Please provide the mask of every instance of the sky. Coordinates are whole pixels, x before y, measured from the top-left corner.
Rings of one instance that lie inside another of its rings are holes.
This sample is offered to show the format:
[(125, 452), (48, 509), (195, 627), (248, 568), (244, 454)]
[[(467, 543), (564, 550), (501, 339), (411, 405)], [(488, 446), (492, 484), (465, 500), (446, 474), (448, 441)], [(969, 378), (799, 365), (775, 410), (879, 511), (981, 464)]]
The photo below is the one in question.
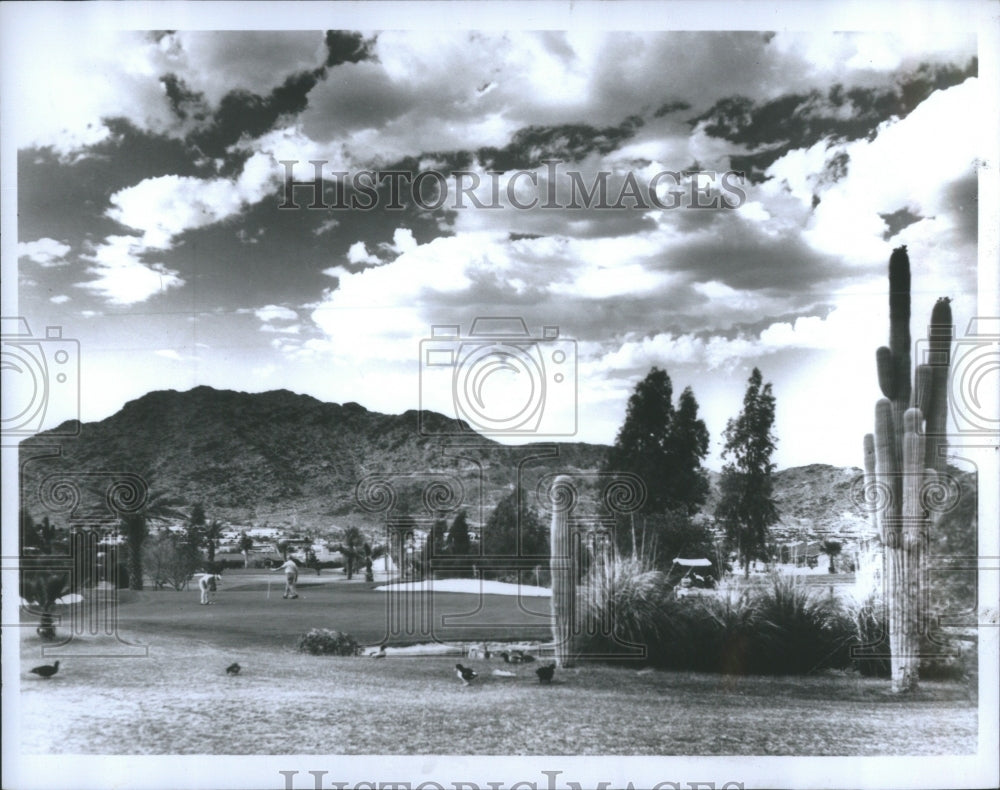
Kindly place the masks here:
[[(369, 26), (325, 25), (318, 29), (201, 31), (191, 18), (165, 29), (126, 29), (78, 15), (47, 20), (43, 36), (5, 25), (3, 122), (17, 181), (4, 174), (5, 211), (16, 208), (16, 263), (4, 254), (5, 316), (16, 281), (16, 309), (37, 336), (53, 325), (79, 344), (80, 405), (53, 389), (44, 428), (73, 416), (101, 420), (148, 391), (209, 386), (253, 392), (283, 389), (392, 414), (423, 407), (481, 421), (495, 439), (613, 442), (634, 385), (654, 366), (667, 370), (676, 395), (690, 386), (712, 438), (707, 467), (718, 469), (725, 422), (739, 413), (748, 377), (755, 366), (774, 387), (778, 468), (817, 462), (861, 466), (863, 434), (871, 430), (876, 399), (875, 348), (888, 342), (888, 260), (893, 247), (907, 245), (913, 272), (913, 336), (922, 337), (936, 298), (950, 296), (958, 335), (981, 307), (978, 185), (995, 146), (995, 98), (984, 88), (975, 29), (953, 14), (940, 25), (897, 25), (893, 32), (767, 31), (603, 31), (575, 23), (551, 30), (462, 24), (404, 30), (377, 14)], [(293, 189), (298, 209), (284, 208), (288, 167), (301, 182), (313, 179), (311, 160), (322, 162), (325, 203), (337, 203), (337, 173), (347, 174), (342, 198), (365, 197), (355, 178), (364, 171), (440, 172), (447, 190), (441, 208), (431, 208), (436, 176), (424, 179), (423, 205), (405, 189), (396, 209), (385, 184), (368, 208), (310, 208), (311, 188)], [(541, 208), (551, 183), (564, 199), (574, 176), (590, 188), (607, 172), (608, 205)], [(527, 330), (506, 358), (472, 329), (475, 318), (520, 318)], [(456, 170), (482, 182), (460, 196)], [(432, 364), (428, 351), (451, 353), (451, 367)], [(467, 374), (481, 349), (482, 380)], [(698, 172), (675, 180), (662, 172)]]

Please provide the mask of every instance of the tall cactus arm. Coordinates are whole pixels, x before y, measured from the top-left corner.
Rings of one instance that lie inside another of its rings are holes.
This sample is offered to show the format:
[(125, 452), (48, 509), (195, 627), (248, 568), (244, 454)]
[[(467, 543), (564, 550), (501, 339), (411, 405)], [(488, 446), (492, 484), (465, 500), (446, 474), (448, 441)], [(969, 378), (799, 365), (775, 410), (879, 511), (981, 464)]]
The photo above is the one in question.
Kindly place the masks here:
[(882, 513), (882, 536), (886, 546), (899, 546), (899, 533), (901, 525), (895, 515), (898, 511), (902, 495), (902, 489), (900, 477), (900, 466), (896, 450), (897, 445), (894, 426), (891, 401), (883, 398), (876, 403), (874, 444), (876, 475), (886, 488), (888, 502)]
[(889, 265), (890, 297), (890, 343), (894, 372), (894, 390), (893, 399), (909, 406), (910, 392), (911, 342), (909, 325), (910, 321), (910, 311), (911, 287), (910, 266), (906, 247), (902, 246), (893, 250)]
[(921, 410), (922, 414), (926, 414), (929, 406), (932, 394), (932, 384), (933, 370), (930, 364), (920, 364), (916, 366), (915, 375), (915, 382), (912, 394), (911, 405)]
[(880, 511), (883, 498), (878, 490), (876, 472), (875, 447), (874, 434), (866, 434), (863, 441), (864, 447), (864, 476), (866, 499), (871, 526), (874, 532), (878, 535), (880, 540), (884, 543), (885, 539), (884, 529)]
[(932, 311), (929, 329), (929, 357), (927, 361), (932, 369), (930, 391), (926, 407), (922, 407), (926, 422), (925, 466), (942, 472), (946, 464), (944, 449), (948, 443), (946, 437), (948, 408), (947, 403), (951, 345), (954, 331), (950, 300), (945, 297), (938, 300)]
[(878, 382), (881, 392), (885, 397), (890, 399), (894, 398), (896, 390), (895, 385), (895, 371), (893, 361), (892, 352), (887, 346), (881, 346), (876, 351), (876, 363)]
[(555, 644), (555, 658), (560, 667), (569, 666), (573, 661), (572, 638), (574, 629), (576, 582), (572, 545), (569, 526), (569, 513), (573, 492), (573, 483), (570, 477), (560, 474), (553, 484), (554, 499), (550, 535), (550, 565), (552, 584), (551, 602), (553, 635)]

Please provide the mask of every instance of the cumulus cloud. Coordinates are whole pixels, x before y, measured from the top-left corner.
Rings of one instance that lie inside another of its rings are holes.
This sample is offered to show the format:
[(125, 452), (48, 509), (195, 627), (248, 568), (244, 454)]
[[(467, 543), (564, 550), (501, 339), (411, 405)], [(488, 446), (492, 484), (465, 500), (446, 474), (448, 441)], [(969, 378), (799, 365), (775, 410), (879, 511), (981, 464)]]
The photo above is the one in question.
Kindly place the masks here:
[(177, 272), (158, 262), (147, 263), (139, 259), (146, 249), (143, 239), (133, 236), (110, 236), (94, 248), (93, 252), (81, 255), (81, 259), (92, 263), (85, 269), (86, 273), (94, 276), (93, 280), (76, 284), (81, 288), (90, 290), (112, 304), (129, 305), (145, 301), (151, 297), (181, 286), (186, 282)]
[(144, 246), (153, 249), (170, 249), (175, 237), (187, 230), (208, 226), (235, 215), (245, 208), (262, 200), (279, 182), (278, 164), (265, 154), (259, 152), (248, 159), (236, 179), (203, 179), (187, 176), (169, 175), (145, 179), (110, 196), (112, 207), (106, 212), (108, 217), (132, 229), (141, 231)]
[(357, 241), (349, 247), (347, 256), (348, 260), (351, 264), (367, 264), (376, 265), (381, 263), (380, 259), (368, 252), (366, 245), (364, 241)]
[[(869, 260), (884, 255), (886, 221), (879, 215), (905, 208), (914, 215), (936, 219), (937, 232), (955, 225), (954, 207), (948, 205), (948, 191), (941, 187), (968, 178), (975, 172), (977, 161), (987, 149), (980, 125), (969, 122), (965, 109), (982, 101), (978, 79), (969, 79), (961, 85), (934, 93), (905, 119), (896, 123), (887, 123), (873, 142), (861, 141), (849, 146), (850, 163), (847, 175), (824, 191), (813, 222), (804, 235), (813, 247)], [(919, 231), (920, 222), (901, 231), (900, 242)], [(851, 228), (851, 234), (844, 234), (844, 228)]]
[(256, 317), (262, 322), (267, 323), (277, 321), (287, 321), (298, 320), (298, 316), (297, 312), (289, 308), (279, 305), (271, 304), (255, 310)]
[(17, 69), (17, 78), (5, 81), (5, 101), (11, 109), (9, 128), (18, 147), (49, 147), (70, 161), (82, 150), (109, 139), (111, 132), (107, 119), (126, 117), (137, 128), (167, 134), (175, 128), (175, 120), (161, 80), (165, 64), (163, 54), (155, 38), (143, 32), (115, 30), (107, 26), (88, 24), (83, 36), (79, 14), (45, 15), (43, 35), (31, 26), (39, 21), (30, 13), (12, 15), (5, 20), (4, 51), (11, 61), (32, 65)]
[(25, 258), (43, 267), (53, 267), (62, 266), (68, 263), (65, 259), (66, 254), (70, 251), (71, 246), (50, 238), (45, 237), (29, 242), (18, 242), (18, 258)]

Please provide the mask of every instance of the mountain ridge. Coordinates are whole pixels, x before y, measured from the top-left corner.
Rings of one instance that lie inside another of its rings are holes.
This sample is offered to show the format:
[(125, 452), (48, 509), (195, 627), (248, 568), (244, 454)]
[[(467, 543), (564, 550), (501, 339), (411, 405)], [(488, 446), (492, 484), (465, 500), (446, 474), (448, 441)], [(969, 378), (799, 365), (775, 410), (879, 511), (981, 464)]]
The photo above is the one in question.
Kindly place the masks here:
[[(166, 491), (188, 504), (202, 502), (210, 518), (239, 523), (373, 526), (384, 522), (385, 512), (366, 510), (358, 502), (358, 484), (379, 475), (393, 479), (399, 510), (426, 511), (421, 497), (432, 479), (457, 480), (472, 521), (483, 520), (494, 504), (514, 486), (519, 463), (523, 483), (530, 492), (559, 471), (594, 479), (609, 446), (583, 442), (543, 443), (509, 446), (476, 434), (467, 425), (437, 413), (410, 410), (394, 416), (372, 411), (355, 402), (336, 404), (285, 389), (254, 393), (200, 386), (187, 390), (155, 390), (133, 400), (104, 420), (81, 423), (78, 437), (62, 441), (59, 457), (36, 457), (66, 425), (22, 441), (22, 500), (36, 518), (47, 514), (39, 486), (53, 474), (73, 479), (128, 472), (146, 477), (152, 489)], [(863, 529), (867, 520), (851, 500), (851, 486), (862, 470), (813, 464), (775, 472), (775, 497), (782, 516), (781, 531), (796, 530), (817, 534)], [(702, 513), (711, 514), (716, 503), (719, 473), (709, 472), (711, 492)], [(441, 432), (451, 435), (445, 445), (433, 434)]]

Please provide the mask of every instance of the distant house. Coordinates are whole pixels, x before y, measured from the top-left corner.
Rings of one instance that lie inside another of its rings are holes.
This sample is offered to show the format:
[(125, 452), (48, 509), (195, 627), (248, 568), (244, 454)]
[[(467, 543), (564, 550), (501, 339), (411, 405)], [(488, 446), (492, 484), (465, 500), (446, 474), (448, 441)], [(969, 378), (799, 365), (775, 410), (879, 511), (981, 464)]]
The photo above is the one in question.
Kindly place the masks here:
[(807, 565), (811, 566), (816, 564), (822, 551), (820, 544), (815, 541), (796, 541), (798, 542), (789, 543), (782, 545), (782, 555), (787, 551), (788, 561), (797, 566)]
[(247, 534), (256, 541), (265, 541), (276, 540), (282, 532), (279, 528), (261, 527), (255, 527), (246, 530)]

